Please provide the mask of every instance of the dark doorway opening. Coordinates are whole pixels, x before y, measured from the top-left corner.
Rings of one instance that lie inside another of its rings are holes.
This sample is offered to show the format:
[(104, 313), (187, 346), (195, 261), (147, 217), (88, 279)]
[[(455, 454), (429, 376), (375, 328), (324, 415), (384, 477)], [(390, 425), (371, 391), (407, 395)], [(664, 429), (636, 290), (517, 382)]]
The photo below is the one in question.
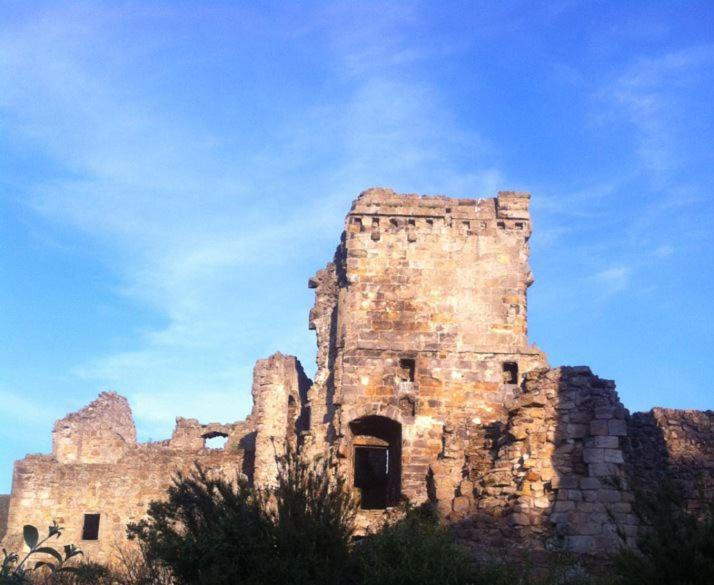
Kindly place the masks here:
[(387, 499), (389, 468), (388, 448), (384, 447), (355, 447), (355, 476), (354, 485), (361, 490), (361, 508), (366, 509), (385, 509), (387, 505)]
[(359, 489), (361, 496), (360, 508), (365, 509), (383, 509), (399, 504), (401, 493), (401, 424), (391, 419), (379, 416), (370, 416), (354, 420), (350, 425), (353, 437), (354, 486)]

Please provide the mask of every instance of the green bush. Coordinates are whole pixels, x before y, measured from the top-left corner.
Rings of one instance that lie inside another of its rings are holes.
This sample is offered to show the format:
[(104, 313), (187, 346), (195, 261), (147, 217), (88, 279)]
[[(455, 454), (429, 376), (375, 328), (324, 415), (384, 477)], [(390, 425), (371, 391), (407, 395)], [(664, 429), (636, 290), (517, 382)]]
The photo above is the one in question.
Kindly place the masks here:
[(431, 509), (425, 507), (408, 510), (404, 519), (391, 525), (386, 526), (379, 532), (363, 539), (355, 545), (351, 572), (354, 585), (430, 585), (434, 584), (447, 585), (464, 585), (475, 582), (475, 574), (466, 552), (459, 547), (440, 524), (436, 515)]
[(711, 585), (714, 581), (714, 518), (711, 510), (697, 516), (686, 512), (678, 492), (670, 486), (664, 486), (652, 496), (639, 496), (640, 504), (637, 511), (641, 521), (640, 536), (637, 551), (624, 551), (616, 558), (617, 585)]
[(177, 476), (169, 490), (167, 501), (150, 503), (148, 519), (128, 527), (129, 536), (140, 541), (150, 562), (159, 561), (169, 568), (177, 581), (184, 585), (256, 585), (289, 583), (297, 585), (334, 585), (340, 581), (349, 553), (354, 507), (341, 479), (331, 472), (332, 461), (329, 457), (308, 462), (290, 449), (286, 456), (279, 459), (277, 485), (272, 489), (256, 490), (240, 479), (235, 482), (211, 476), (198, 466), (191, 474)]
[(158, 560), (170, 568), (177, 581), (189, 585), (228, 585), (236, 583), (262, 583), (253, 577), (261, 575), (261, 563), (265, 563), (272, 552), (269, 521), (258, 500), (257, 495), (243, 480), (233, 483), (221, 478), (211, 477), (199, 466), (189, 475), (178, 474), (168, 492), (168, 500), (151, 502), (148, 512), (148, 519), (128, 526), (128, 536), (140, 540), (149, 559)]

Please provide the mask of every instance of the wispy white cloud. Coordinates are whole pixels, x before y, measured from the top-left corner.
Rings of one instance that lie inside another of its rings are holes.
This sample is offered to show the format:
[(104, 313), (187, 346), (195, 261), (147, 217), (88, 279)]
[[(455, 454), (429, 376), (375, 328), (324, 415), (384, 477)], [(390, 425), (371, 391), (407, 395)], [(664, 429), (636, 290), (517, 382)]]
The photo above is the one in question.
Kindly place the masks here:
[(708, 75), (714, 62), (714, 45), (696, 45), (654, 57), (642, 58), (633, 63), (609, 85), (602, 90), (601, 97), (614, 103), (627, 117), (637, 133), (637, 152), (644, 168), (648, 170), (656, 184), (662, 185), (672, 171), (686, 161), (686, 153), (680, 149), (681, 139), (677, 130), (685, 125), (689, 112), (683, 97), (693, 93), (681, 91), (686, 88), (693, 89), (699, 84), (703, 75)]
[[(153, 92), (135, 72), (161, 48), (159, 38), (133, 37), (130, 51), (122, 45), (114, 30), (122, 20), (121, 10), (106, 12), (73, 8), (51, 8), (46, 14), (12, 30), (0, 30), (0, 85), (7, 89), (0, 98), (5, 130), (16, 140), (51, 157), (61, 172), (41, 183), (22, 187), (29, 206), (42, 216), (90, 235), (122, 280), (117, 293), (160, 314), (166, 325), (144, 331), (129, 347), (73, 366), (74, 374), (129, 395), (141, 429), (152, 436), (165, 433), (175, 415), (198, 415), (204, 418), (238, 417), (248, 411), (250, 375), (256, 351), (293, 350), (315, 343), (306, 329), (305, 307), (285, 302), (293, 296), (280, 279), (287, 266), (326, 243), (324, 262), (337, 239), (347, 202), (363, 188), (376, 183), (407, 190), (439, 191), (457, 195), (486, 195), (501, 187), (505, 180), (491, 144), (479, 135), (462, 131), (441, 100), (439, 88), (401, 71), (424, 56), (425, 48), (395, 31), (413, 11), (397, 7), (377, 14), (356, 9), (341, 21), (325, 20), (319, 12), (301, 34), (324, 35), (330, 67), (344, 74), (345, 88), (265, 127), (263, 144), (227, 140), (223, 128), (215, 128), (199, 116), (176, 113), (164, 94)], [(458, 172), (453, 160), (476, 156), (469, 173)], [(271, 36), (292, 35), (294, 31), (271, 30)], [(334, 161), (332, 166), (314, 164), (318, 158)]]
[(605, 292), (610, 293), (614, 293), (624, 291), (628, 286), (631, 273), (631, 268), (624, 266), (614, 266), (609, 268), (602, 270), (594, 275), (593, 279), (605, 288)]

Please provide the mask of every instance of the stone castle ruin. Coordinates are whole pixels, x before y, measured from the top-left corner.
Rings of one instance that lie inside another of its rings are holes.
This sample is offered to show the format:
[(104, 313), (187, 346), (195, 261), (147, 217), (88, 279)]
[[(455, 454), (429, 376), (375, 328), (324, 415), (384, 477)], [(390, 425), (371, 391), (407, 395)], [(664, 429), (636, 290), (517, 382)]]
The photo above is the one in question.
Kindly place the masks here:
[[(550, 368), (544, 353), (527, 341), (527, 289), (534, 281), (528, 264), (531, 229), (528, 193), (499, 192), (496, 198), (478, 200), (398, 194), (386, 189), (369, 189), (353, 201), (335, 257), (308, 282), (316, 297), (308, 322), (317, 335), (317, 372), (311, 381), (296, 358), (277, 353), (256, 363), (252, 380), (253, 410), (246, 420), (229, 425), (179, 418), (170, 440), (138, 444), (129, 403), (116, 393), (104, 393), (88, 406), (54, 424), (52, 455), (30, 455), (15, 464), (5, 541), (11, 547), (19, 541), (23, 524), (48, 525), (54, 518), (67, 528), (62, 541), (77, 543), (91, 559), (106, 560), (126, 540), (125, 525), (144, 516), (149, 501), (162, 498), (173, 474), (195, 464), (229, 474), (242, 473), (258, 485), (271, 484), (276, 474), (275, 456), (292, 444), (311, 456), (331, 448), (360, 501), (359, 530), (375, 527), (401, 502), (434, 503), (461, 540), (476, 547), (527, 547), (532, 550), (558, 549), (585, 554), (601, 554), (634, 542), (639, 526), (632, 507), (640, 490), (672, 479), (680, 486), (692, 511), (714, 500), (714, 413), (660, 409), (630, 415), (620, 402), (613, 382), (596, 377), (587, 366)], [(207, 439), (226, 437), (223, 449), (207, 448)]]

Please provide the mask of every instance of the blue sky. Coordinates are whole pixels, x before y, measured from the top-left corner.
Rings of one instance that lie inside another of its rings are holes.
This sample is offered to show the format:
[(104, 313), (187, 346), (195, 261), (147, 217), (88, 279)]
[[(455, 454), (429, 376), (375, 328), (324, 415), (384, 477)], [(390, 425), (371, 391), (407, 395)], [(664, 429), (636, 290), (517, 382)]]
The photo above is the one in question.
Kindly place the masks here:
[(0, 333), (0, 493), (9, 491), (12, 461), (30, 452), (48, 452), (52, 421), (90, 402), (101, 389), (114, 389), (130, 398), (142, 440), (169, 437), (176, 415), (223, 421), (241, 419), (249, 410), (253, 361), (278, 350), (299, 355), (309, 374), (314, 372), (315, 340), (306, 323), (313, 297), (306, 280), (332, 257), (350, 201), (368, 186), (388, 186), (400, 191), (487, 198), (500, 189), (531, 190), (535, 232), (531, 259), (536, 281), (529, 294), (530, 337), (557, 364), (589, 364), (600, 376), (616, 379), (622, 400), (633, 411), (652, 407), (714, 408), (711, 380), (714, 344), (711, 292), (714, 287), (714, 148), (714, 5), (710, 2), (356, 2), (352, 3), (180, 2), (33, 2), (0, 0)]

